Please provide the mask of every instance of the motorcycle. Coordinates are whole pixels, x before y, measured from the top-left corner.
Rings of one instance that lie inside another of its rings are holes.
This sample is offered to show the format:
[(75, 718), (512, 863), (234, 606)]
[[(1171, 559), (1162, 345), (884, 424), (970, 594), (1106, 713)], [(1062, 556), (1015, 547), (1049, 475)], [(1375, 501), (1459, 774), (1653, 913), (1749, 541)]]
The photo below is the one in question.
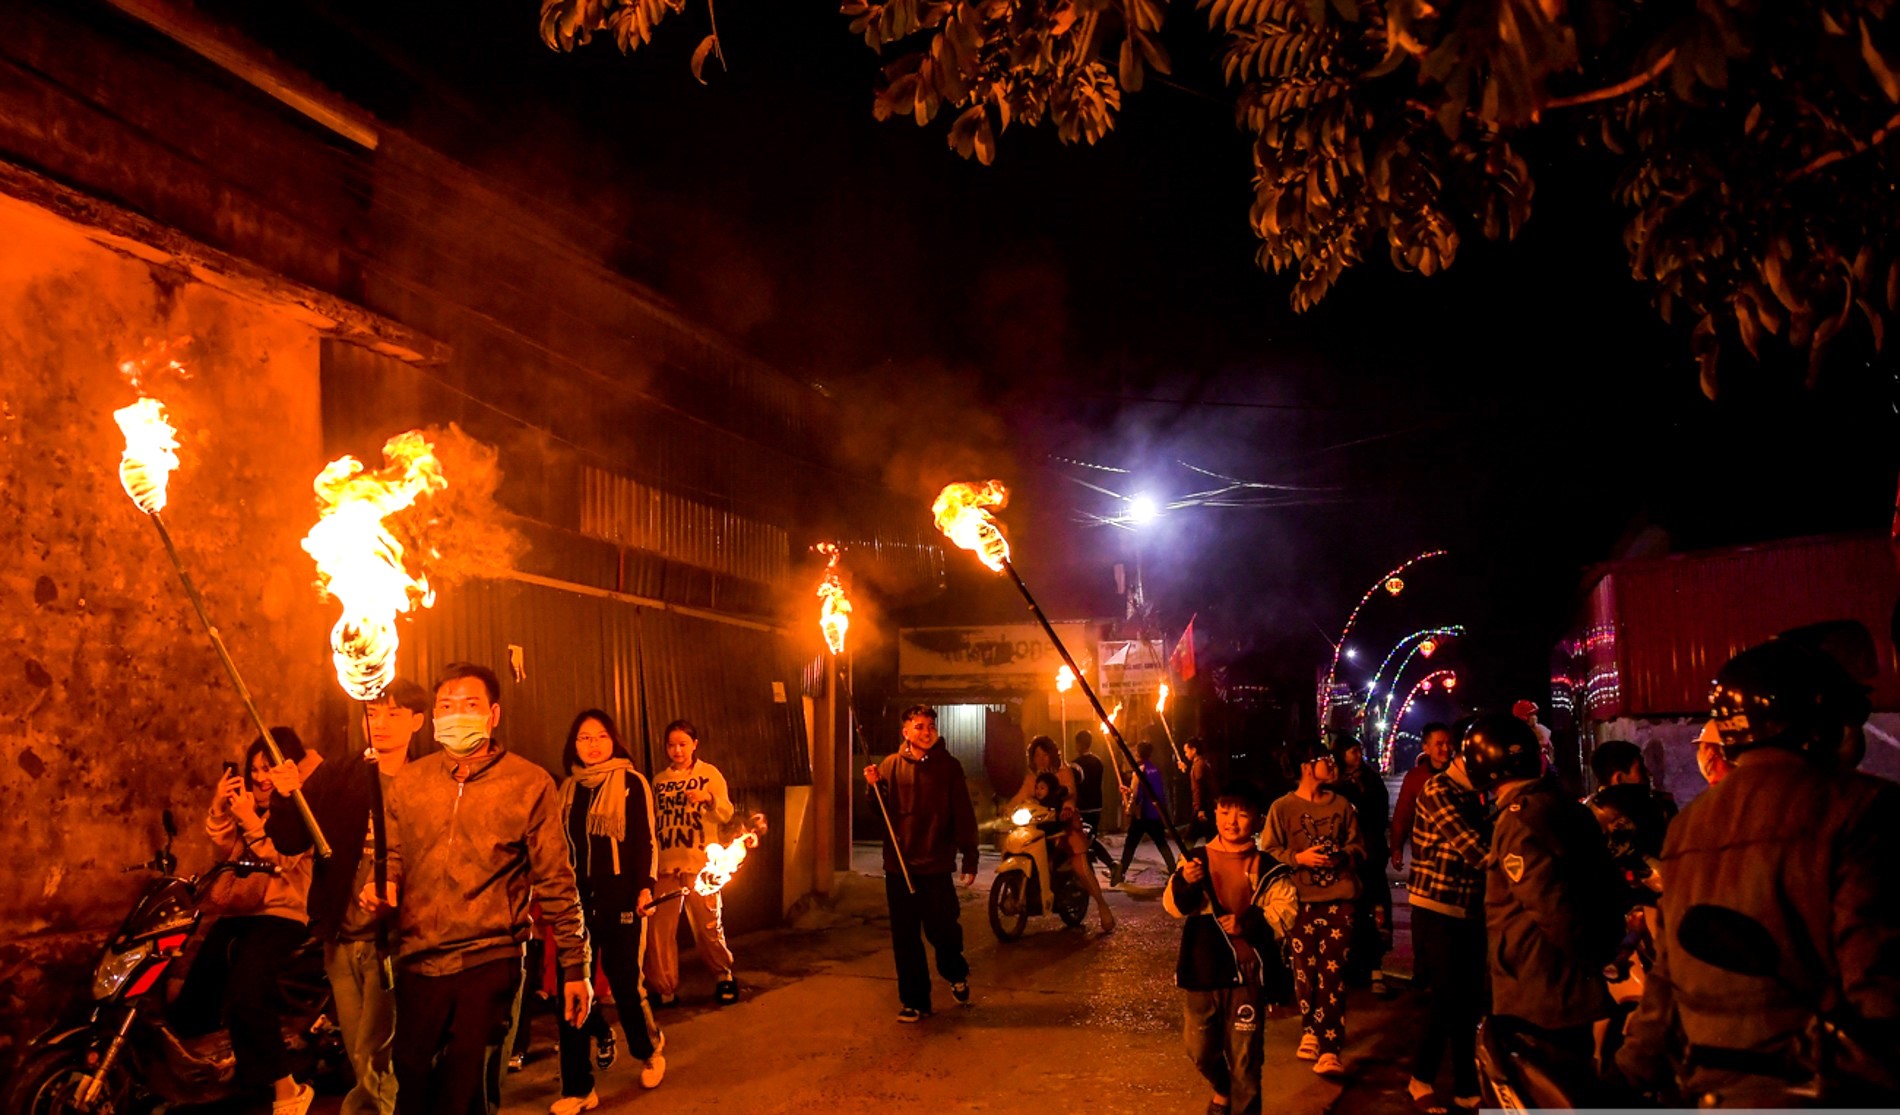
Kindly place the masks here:
[(988, 907), (990, 924), (998, 941), (1011, 942), (1023, 936), (1029, 917), (1052, 911), (1070, 928), (1081, 927), (1091, 900), (1071, 872), (1067, 850), (1059, 852), (1060, 865), (1051, 869), (1049, 841), (1061, 839), (1068, 824), (1047, 807), (1025, 805), (1012, 812), (1002, 844), (1002, 856), (991, 886)]
[[(198, 877), (179, 877), (172, 844), (177, 828), (169, 809), (161, 816), (166, 841), (150, 861), (122, 869), (153, 872), (124, 922), (108, 941), (94, 970), (89, 999), (27, 1044), (19, 1066), (0, 1093), (0, 1110), (10, 1115), (121, 1115), (162, 1105), (210, 1103), (236, 1094), (235, 1065), (228, 1033), (223, 1028), (202, 1035), (183, 1037), (168, 1012), (167, 986), (178, 981), (180, 962), (208, 919), (204, 901), (216, 879), (227, 872), (242, 877), (276, 872), (269, 864), (241, 860), (225, 861)], [(289, 962), (276, 990), (293, 1072), (302, 1080), (347, 1062), (337, 1028), (329, 1017), (330, 995), (319, 944), (307, 940)]]

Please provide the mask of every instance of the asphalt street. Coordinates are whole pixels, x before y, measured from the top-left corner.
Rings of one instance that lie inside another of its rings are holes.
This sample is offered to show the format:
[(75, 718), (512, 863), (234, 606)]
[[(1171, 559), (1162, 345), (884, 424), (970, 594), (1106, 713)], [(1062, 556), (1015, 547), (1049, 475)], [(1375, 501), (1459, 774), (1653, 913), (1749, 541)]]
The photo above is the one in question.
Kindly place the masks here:
[[(808, 910), (791, 925), (734, 940), (744, 998), (724, 1009), (711, 1003), (711, 976), (687, 953), (681, 1006), (662, 1013), (668, 1069), (664, 1084), (649, 1093), (638, 1085), (638, 1063), (625, 1056), (599, 1078), (600, 1111), (795, 1113), (988, 1111), (1153, 1115), (1204, 1112), (1209, 1097), (1182, 1049), (1179, 993), (1172, 984), (1179, 930), (1158, 901), (1165, 872), (1157, 860), (1139, 859), (1130, 880), (1109, 898), (1120, 922), (1113, 934), (1066, 929), (1052, 915), (1033, 920), (1023, 940), (1003, 945), (994, 938), (985, 916), (988, 872), (964, 895), (962, 923), (973, 974), (973, 1003), (959, 1008), (940, 981), (934, 1016), (917, 1025), (900, 1025), (876, 848), (857, 849), (858, 871), (841, 876), (831, 902)], [(1292, 1055), (1299, 1036), (1297, 1017), (1283, 1010), (1268, 1022), (1266, 1109), (1288, 1115), (1407, 1110), (1404, 1061), (1421, 1014), (1404, 991), (1389, 1002), (1355, 991), (1350, 1004), (1349, 1077), (1340, 1085), (1320, 1079)], [(506, 1078), (505, 1115), (539, 1115), (559, 1096), (552, 1016), (536, 1017), (527, 1068)], [(334, 1115), (341, 1105), (325, 1096), (312, 1111)]]

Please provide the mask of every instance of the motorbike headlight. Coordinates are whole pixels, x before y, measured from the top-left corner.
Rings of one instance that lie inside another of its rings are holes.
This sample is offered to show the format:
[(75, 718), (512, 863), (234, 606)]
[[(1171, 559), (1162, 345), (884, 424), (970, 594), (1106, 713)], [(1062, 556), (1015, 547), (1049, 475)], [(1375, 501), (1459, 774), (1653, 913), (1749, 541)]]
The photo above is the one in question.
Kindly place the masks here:
[(1025, 808), (1018, 808), (1011, 816), (1012, 823), (1018, 826), (1024, 826), (1029, 824), (1033, 820), (1033, 815), (1030, 809)]
[(95, 972), (92, 989), (95, 1000), (101, 1001), (111, 998), (150, 955), (152, 951), (152, 942), (148, 939), (128, 951), (111, 956), (101, 962)]

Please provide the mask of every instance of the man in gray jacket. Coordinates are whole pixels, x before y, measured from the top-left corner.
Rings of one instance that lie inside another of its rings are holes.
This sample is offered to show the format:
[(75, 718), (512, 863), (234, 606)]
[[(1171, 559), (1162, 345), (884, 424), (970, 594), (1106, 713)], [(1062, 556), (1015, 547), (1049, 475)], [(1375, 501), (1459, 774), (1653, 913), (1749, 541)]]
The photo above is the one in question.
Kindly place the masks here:
[(443, 751), (405, 765), (388, 794), (389, 889), (380, 902), (369, 883), (359, 899), (368, 910), (396, 909), (398, 982), (394, 1060), (399, 1115), (481, 1115), (499, 1108), (500, 1053), (523, 977), (523, 946), (532, 934), (528, 903), (535, 901), (553, 931), (564, 984), (565, 1017), (579, 1027), (591, 1009), (590, 950), (552, 777), (537, 765), (509, 753), (493, 735), (500, 716), (499, 681), (486, 667), (457, 662), (447, 667), (436, 689), (433, 711), (435, 736)]

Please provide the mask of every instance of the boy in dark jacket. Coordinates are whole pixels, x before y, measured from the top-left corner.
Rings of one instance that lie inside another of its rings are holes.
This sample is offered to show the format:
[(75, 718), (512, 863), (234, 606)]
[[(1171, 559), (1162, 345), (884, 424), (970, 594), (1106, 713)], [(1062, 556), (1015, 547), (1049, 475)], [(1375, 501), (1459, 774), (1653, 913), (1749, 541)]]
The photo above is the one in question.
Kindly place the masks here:
[[(963, 954), (958, 887), (974, 885), (978, 856), (974, 811), (961, 765), (939, 742), (935, 710), (926, 704), (906, 709), (902, 724), (903, 744), (899, 752), (864, 770), (864, 778), (883, 799), (896, 840), (887, 839), (884, 848), (885, 879), (900, 1003), (899, 1022), (916, 1023), (931, 1013), (931, 982), (921, 933), (935, 950), (938, 971), (950, 984), (956, 1002), (969, 1003), (968, 964)], [(960, 856), (963, 874), (951, 879)]]
[(1298, 896), (1291, 870), (1259, 852), (1255, 842), (1264, 814), (1253, 786), (1240, 781), (1224, 787), (1214, 798), (1214, 836), (1205, 846), (1189, 851), (1164, 892), (1164, 907), (1173, 917), (1185, 919), (1176, 978), (1184, 993), (1184, 1035), (1189, 1055), (1213, 1091), (1208, 1115), (1259, 1113), (1264, 1017), (1268, 1004), (1285, 1000), (1290, 979), (1275, 938), (1285, 939), (1298, 911)]

